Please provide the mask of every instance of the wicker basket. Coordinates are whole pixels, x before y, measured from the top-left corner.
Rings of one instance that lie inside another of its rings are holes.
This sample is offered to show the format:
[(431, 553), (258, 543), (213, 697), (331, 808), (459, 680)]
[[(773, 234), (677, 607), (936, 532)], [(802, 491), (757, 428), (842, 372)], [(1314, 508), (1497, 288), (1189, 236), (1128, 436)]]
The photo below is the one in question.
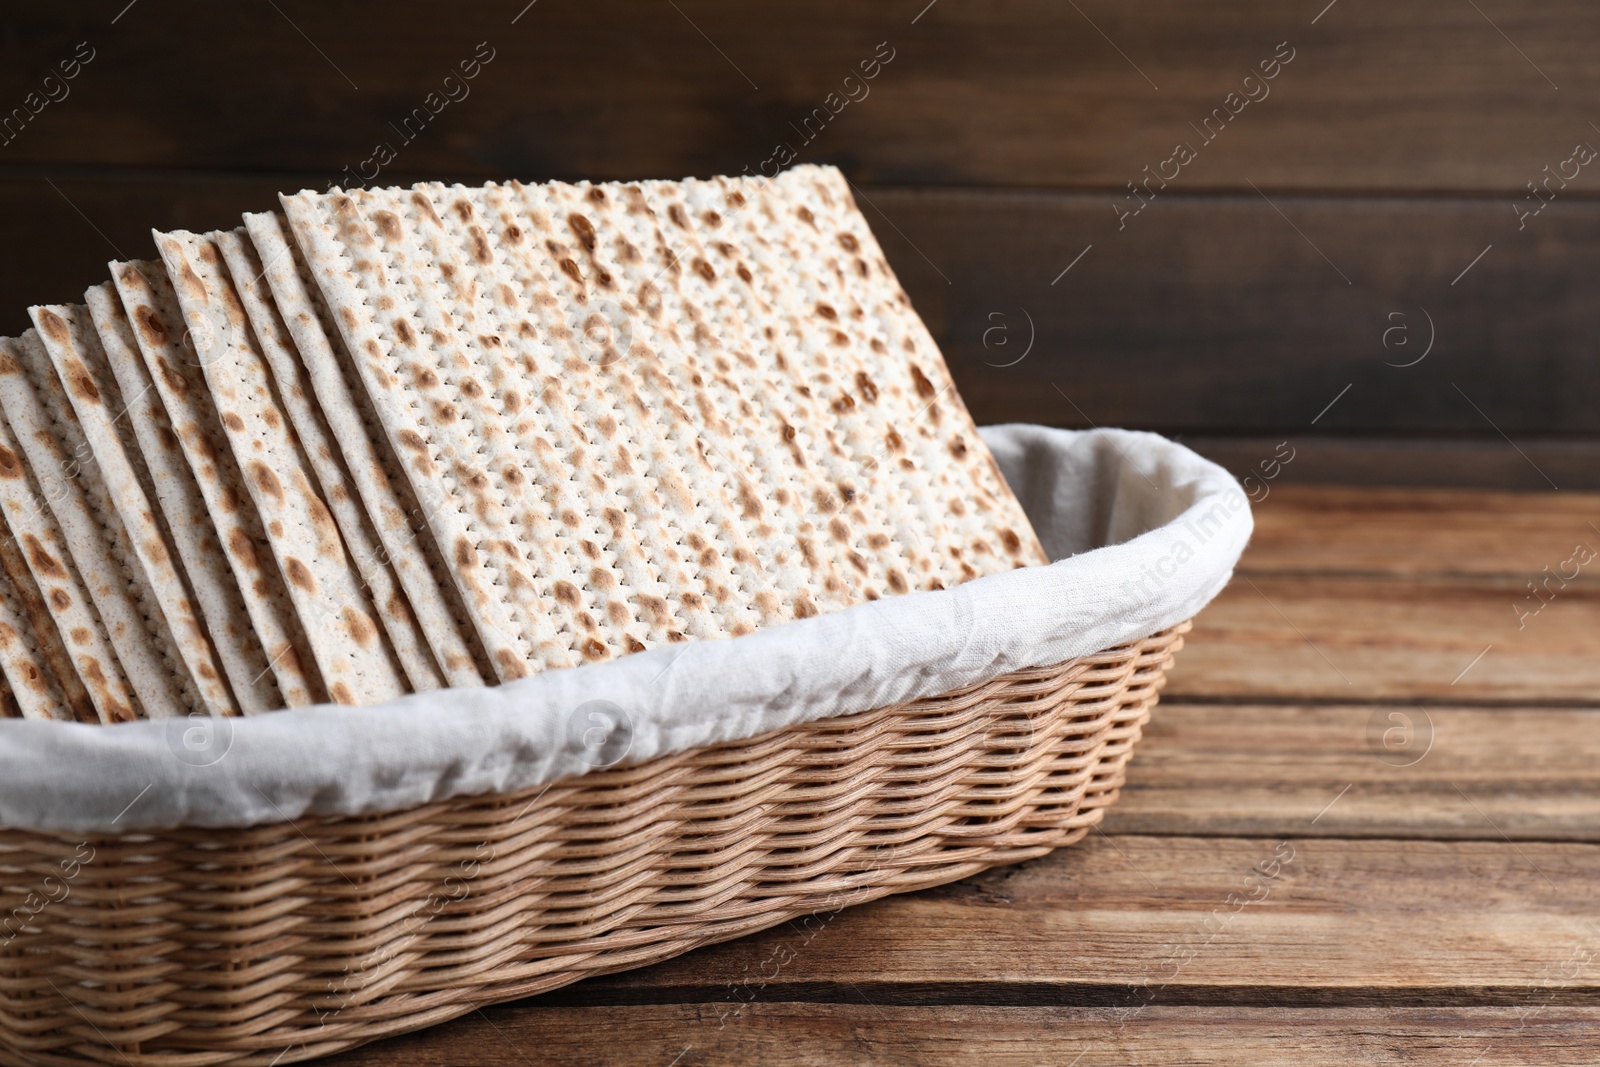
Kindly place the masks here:
[(1033, 858), (1083, 837), (1117, 795), (1125, 765), (1188, 623), (1134, 643), (1054, 666), (1018, 671), (958, 692), (570, 778), (530, 793), (456, 799), (380, 816), (287, 822), (241, 830), (186, 830), (104, 837), (0, 829), (0, 1062), (11, 1064), (281, 1064), (311, 1059), (603, 973), (633, 968), (815, 912), (944, 883), (992, 866)]

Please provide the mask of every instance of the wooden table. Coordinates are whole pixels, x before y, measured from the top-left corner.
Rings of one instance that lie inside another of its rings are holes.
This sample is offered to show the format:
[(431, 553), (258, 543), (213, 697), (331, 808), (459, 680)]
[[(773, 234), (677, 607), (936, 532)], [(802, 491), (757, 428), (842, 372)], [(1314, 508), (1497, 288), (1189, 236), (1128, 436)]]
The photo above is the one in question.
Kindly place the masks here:
[(1200, 617), (1102, 832), (1044, 859), (842, 912), (808, 928), (789, 925), (630, 973), (599, 979), (336, 1058), (335, 1064), (836, 1064), (840, 1063), (1127, 1064), (1588, 1064), (1600, 1062), (1600, 602), (1600, 495), (1277, 487), (1257, 509), (1258, 532), (1231, 587)]

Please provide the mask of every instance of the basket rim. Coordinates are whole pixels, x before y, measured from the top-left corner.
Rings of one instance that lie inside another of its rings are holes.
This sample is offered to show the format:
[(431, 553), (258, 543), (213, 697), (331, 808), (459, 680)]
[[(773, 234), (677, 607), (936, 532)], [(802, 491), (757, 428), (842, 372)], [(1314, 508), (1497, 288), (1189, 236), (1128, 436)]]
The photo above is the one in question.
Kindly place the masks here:
[(1061, 663), (1146, 637), (1189, 619), (1225, 585), (1252, 529), (1249, 503), (1230, 474), (1184, 447), (1154, 434), (1109, 429), (1074, 431), (1011, 424), (980, 431), (1055, 563), (981, 577), (949, 590), (910, 593), (724, 640), (662, 647), (607, 662), (546, 673), (494, 688), (439, 690), (365, 708), (325, 705), (242, 719), (173, 719), (112, 725), (0, 720), (0, 828), (113, 833), (191, 826), (244, 827), (320, 815), (362, 815), (396, 811), (459, 796), (517, 792), (594, 770), (770, 732), (797, 723), (886, 707), (964, 689), (1010, 672)]

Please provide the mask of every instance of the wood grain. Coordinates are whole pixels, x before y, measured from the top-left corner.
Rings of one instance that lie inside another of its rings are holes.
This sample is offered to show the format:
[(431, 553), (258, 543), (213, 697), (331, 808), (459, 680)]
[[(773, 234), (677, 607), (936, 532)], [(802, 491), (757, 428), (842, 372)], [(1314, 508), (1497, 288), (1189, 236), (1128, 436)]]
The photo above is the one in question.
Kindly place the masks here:
[(1590, 883), (1600, 871), (1600, 846), (1543, 842), (1158, 837), (1098, 835), (1037, 861), (980, 874), (960, 883), (817, 917), (813, 925), (792, 924), (640, 970), (587, 981), (545, 997), (547, 1003), (820, 999), (849, 1002), (852, 984), (877, 1003), (1029, 1003), (1119, 1005), (1146, 1003), (1302, 1003), (1338, 1006), (1520, 1004), (1541, 990), (1562, 1004), (1600, 1002), (1600, 925), (1594, 923)]
[[(9, 162), (313, 171), (331, 178), (391, 141), (407, 169), (437, 176), (636, 178), (755, 171), (785, 139), (808, 161), (842, 162), (858, 182), (1116, 189), (1169, 156), (1284, 41), (1295, 57), (1181, 176), (1184, 188), (1490, 192), (1517, 195), (1592, 133), (1587, 103), (1600, 89), (1589, 46), (1600, 31), (1600, 12), (1578, 0), (1519, 5), (1345, 0), (1316, 19), (1320, 6), (1238, 0), (1203, 7), (1174, 0), (992, 3), (852, 5), (839, 0), (786, 0), (754, 9), (725, 0), (534, 5), (504, 0), (440, 17), (437, 7), (412, 0), (325, 5), (288, 1), (257, 5), (158, 4), (72, 15), (44, 7), (10, 14), (0, 100), (17, 106), (81, 39), (98, 49), (63, 101), (48, 105), (5, 149)], [(408, 143), (397, 128), (482, 40), (496, 53), (492, 61)], [(894, 60), (807, 143), (799, 127), (885, 40)], [(1572, 190), (1592, 193), (1600, 180), (1585, 173)]]
[[(1501, 435), (1600, 432), (1600, 361), (1593, 360), (1591, 338), (1600, 332), (1600, 304), (1586, 297), (1583, 279), (1600, 273), (1600, 203), (1571, 203), (1522, 235), (1487, 201), (1350, 199), (1175, 196), (1158, 200), (1121, 232), (1104, 197), (861, 188), (862, 207), (910, 294), (942, 344), (970, 410), (980, 422), (1027, 421), (1066, 426), (1123, 425), (1166, 431), (1269, 431), (1293, 442), (1301, 434), (1393, 431), (1462, 434), (1523, 462)], [(272, 207), (278, 191), (307, 185), (309, 175), (224, 180), (193, 174), (152, 177), (129, 173), (113, 181), (77, 176), (0, 181), (0, 209), (13, 245), (31, 253), (0, 261), (0, 327), (20, 328), (29, 302), (68, 300), (104, 276), (107, 258), (147, 254), (150, 226), (202, 230), (231, 224), (242, 210)], [(1424, 341), (1424, 310), (1436, 325), (1436, 352), (1413, 368), (1386, 366), (1422, 349), (1383, 346), (1384, 330), (1409, 322), (1415, 347)], [(1459, 284), (1449, 283), (1489, 242), (1496, 246)], [(1537, 350), (1538, 373), (1506, 372)], [(1051, 282), (1089, 244), (1095, 246), (1054, 286)]]
[(1594, 767), (1600, 759), (1600, 712), (1590, 709), (1416, 707), (1404, 705), (1293, 706), (1166, 703), (1159, 706), (1137, 750), (1127, 786), (1102, 825), (1106, 834), (1286, 835), (1447, 839), (1600, 841), (1600, 807), (1593, 794)]
[[(1518, 579), (1429, 580), (1406, 585), (1375, 579), (1240, 576), (1197, 618), (1193, 634), (1169, 679), (1168, 696), (1216, 699), (1349, 702), (1383, 700), (1434, 702), (1591, 703), (1600, 689), (1600, 657), (1595, 656), (1600, 625), (1600, 593), (1591, 582), (1562, 591), (1520, 630), (1518, 613), (1538, 603)], [(1555, 565), (1568, 555), (1564, 548), (1550, 562)]]
[[(1560, 203), (1521, 233), (1504, 205), (1485, 200), (1356, 198), (1161, 195), (1121, 229), (1107, 199), (1084, 195), (867, 189), (862, 207), (918, 309), (929, 322), (978, 421), (1027, 421), (1058, 425), (1123, 425), (1164, 431), (1276, 432), (1281, 439), (1320, 433), (1471, 434), (1510, 450), (1502, 436), (1590, 432), (1600, 426), (1600, 365), (1589, 357), (1589, 339), (1600, 326), (1600, 306), (1579, 297), (1581, 278), (1600, 270), (1600, 203)], [(1509, 373), (1537, 352), (1537, 372)]]
[(755, 1003), (719, 1026), (720, 1006), (699, 1004), (544, 1008), (534, 1004), (492, 1009), (414, 1038), (386, 1042), (325, 1061), (331, 1067), (365, 1067), (402, 1062), (420, 1067), (452, 1067), (463, 1062), (498, 1067), (606, 1064), (670, 1067), (757, 1063), (777, 1067), (860, 1064), (1033, 1066), (1042, 1063), (1096, 1067), (1126, 1067), (1131, 1064), (1181, 1064), (1185, 1067), (1236, 1067), (1241, 1064), (1299, 1067), (1374, 1067), (1398, 1063), (1434, 1067), (1590, 1064), (1594, 1053), (1588, 1036), (1600, 1025), (1600, 1009), (1532, 1003), (1523, 1007), (1426, 1009), (1215, 1007), (1149, 1007), (1131, 1023), (1115, 1009), (962, 1005), (931, 1008), (870, 1003), (863, 996), (848, 1004)]
[(1249, 575), (1314, 574), (1386, 575), (1398, 578), (1507, 576), (1516, 584), (1545, 578), (1544, 568), (1577, 575), (1572, 584), (1587, 588), (1594, 580), (1594, 568), (1561, 567), (1583, 545), (1600, 554), (1600, 493), (1490, 492), (1429, 488), (1368, 488), (1277, 485), (1257, 472), (1249, 487), (1261, 499), (1252, 505), (1256, 529), (1239, 568)]
[[(1372, 433), (1340, 436), (1293, 434), (1298, 459), (1279, 476), (1283, 483), (1359, 486), (1472, 487), (1547, 492), (1551, 489), (1592, 491), (1600, 489), (1600, 439), (1571, 436), (1521, 436), (1514, 446), (1502, 437), (1447, 435), (1406, 436)], [(1273, 456), (1284, 436), (1208, 434), (1177, 434), (1183, 444), (1241, 477), (1257, 472), (1262, 461)]]

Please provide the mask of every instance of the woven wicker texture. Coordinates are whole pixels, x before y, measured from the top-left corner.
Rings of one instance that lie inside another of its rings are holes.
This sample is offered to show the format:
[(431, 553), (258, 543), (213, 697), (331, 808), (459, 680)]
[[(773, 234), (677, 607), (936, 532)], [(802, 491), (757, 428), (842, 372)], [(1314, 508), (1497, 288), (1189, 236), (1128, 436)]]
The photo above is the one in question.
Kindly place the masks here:
[(1083, 837), (1117, 795), (1128, 758), (1188, 625), (1058, 666), (1014, 672), (959, 692), (571, 778), (530, 793), (451, 800), (382, 816), (309, 820), (237, 831), (195, 829), (94, 839), (0, 829), (0, 1064), (289, 1064), (441, 1022), (486, 1004), (521, 998), (597, 974), (637, 967), (803, 915), (947, 882), (991, 866), (1027, 860)]

